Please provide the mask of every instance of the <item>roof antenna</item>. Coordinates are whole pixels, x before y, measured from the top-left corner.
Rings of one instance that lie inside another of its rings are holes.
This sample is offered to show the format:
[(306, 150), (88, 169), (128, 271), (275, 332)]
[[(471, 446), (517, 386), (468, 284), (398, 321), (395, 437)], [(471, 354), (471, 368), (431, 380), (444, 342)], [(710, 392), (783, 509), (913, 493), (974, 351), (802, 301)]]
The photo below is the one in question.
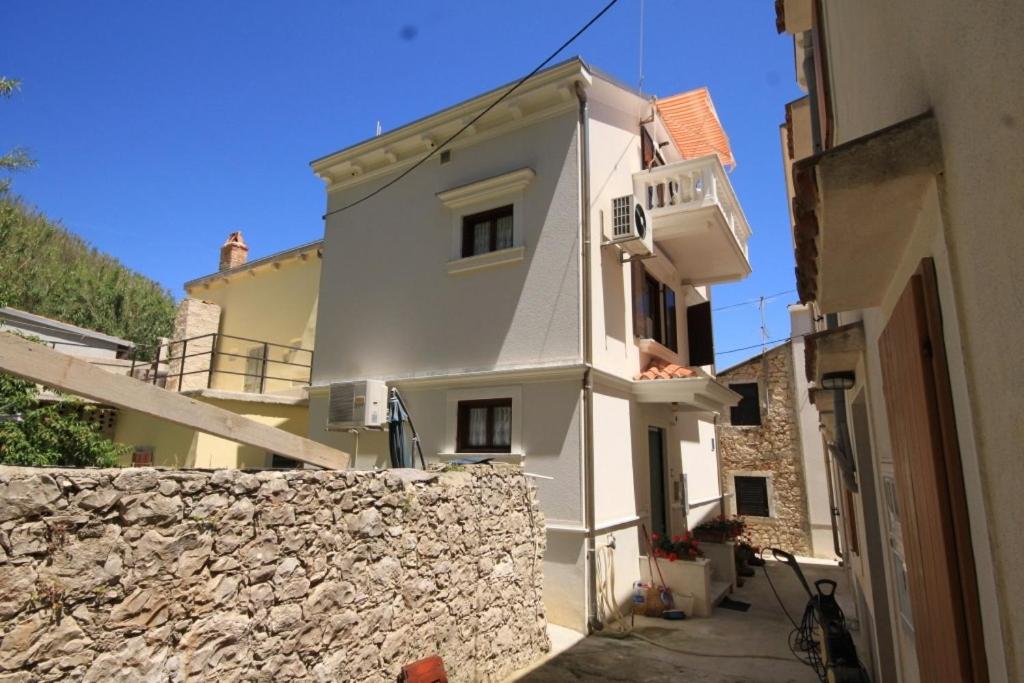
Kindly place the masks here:
[(644, 78), (644, 16), (645, 0), (639, 0), (640, 14), (640, 27), (639, 50), (639, 89), (641, 96), (643, 92)]
[(382, 131), (381, 121), (380, 123), (379, 119), (376, 123), (375, 137), (379, 137), (381, 135)]

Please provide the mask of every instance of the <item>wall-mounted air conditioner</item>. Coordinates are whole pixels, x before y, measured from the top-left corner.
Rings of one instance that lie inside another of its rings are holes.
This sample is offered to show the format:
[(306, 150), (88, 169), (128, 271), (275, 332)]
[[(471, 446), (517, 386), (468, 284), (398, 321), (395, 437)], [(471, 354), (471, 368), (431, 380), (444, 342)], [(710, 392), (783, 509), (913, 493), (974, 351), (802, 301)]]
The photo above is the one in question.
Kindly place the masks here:
[(642, 256), (647, 256), (653, 254), (653, 236), (652, 231), (648, 225), (646, 212), (641, 204), (637, 203), (632, 195), (628, 195), (612, 199), (611, 221), (606, 230), (607, 243), (616, 244), (629, 253)]
[(388, 404), (388, 389), (384, 382), (377, 380), (356, 381), (330, 384), (327, 426), (327, 430), (344, 430), (369, 427), (374, 428), (382, 427), (387, 422)]

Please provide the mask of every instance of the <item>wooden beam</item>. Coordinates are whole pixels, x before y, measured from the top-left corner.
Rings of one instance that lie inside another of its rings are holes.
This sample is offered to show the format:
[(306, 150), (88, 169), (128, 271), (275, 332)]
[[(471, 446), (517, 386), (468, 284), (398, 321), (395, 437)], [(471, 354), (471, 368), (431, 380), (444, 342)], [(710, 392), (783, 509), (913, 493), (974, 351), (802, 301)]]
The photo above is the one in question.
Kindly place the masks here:
[(0, 333), (0, 370), (16, 376), (105, 404), (139, 412), (205, 433), (261, 449), (303, 462), (331, 469), (344, 469), (350, 465), (349, 454), (255, 421), (232, 412), (138, 380), (126, 375), (117, 375), (98, 368), (83, 360), (50, 349), (40, 344), (28, 341), (10, 333)]

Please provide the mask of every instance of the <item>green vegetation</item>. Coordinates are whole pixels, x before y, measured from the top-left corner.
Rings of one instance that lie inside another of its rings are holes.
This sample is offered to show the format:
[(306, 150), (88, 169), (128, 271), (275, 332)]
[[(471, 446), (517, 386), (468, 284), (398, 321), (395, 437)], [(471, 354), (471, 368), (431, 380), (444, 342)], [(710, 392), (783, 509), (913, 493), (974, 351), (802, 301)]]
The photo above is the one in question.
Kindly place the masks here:
[[(14, 172), (35, 166), (35, 162), (24, 148), (19, 147), (0, 155), (0, 170), (8, 172)], [(20, 81), (0, 76), (0, 98), (10, 98), (20, 87)], [(9, 189), (11, 180), (3, 177), (0, 181), (0, 192), (5, 192)]]
[(0, 195), (0, 286), (0, 304), (134, 341), (140, 346), (151, 347), (160, 336), (169, 336), (173, 329), (175, 305), (170, 293), (151, 280), (128, 269), (116, 259), (89, 246), (85, 241), (26, 205), (22, 200), (8, 193)]
[(88, 466), (116, 467), (120, 456), (128, 452), (130, 447), (107, 440), (89, 420), (89, 414), (97, 407), (65, 396), (57, 403), (40, 403), (35, 383), (19, 380), (0, 373), (0, 463), (11, 465), (82, 467)]

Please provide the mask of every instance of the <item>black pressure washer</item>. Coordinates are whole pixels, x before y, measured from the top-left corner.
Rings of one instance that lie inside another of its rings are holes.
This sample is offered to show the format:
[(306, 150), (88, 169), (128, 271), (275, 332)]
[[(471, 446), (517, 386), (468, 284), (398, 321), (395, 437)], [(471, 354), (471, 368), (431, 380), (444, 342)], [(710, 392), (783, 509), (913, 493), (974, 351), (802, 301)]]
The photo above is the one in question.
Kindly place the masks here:
[(782, 560), (791, 567), (808, 595), (808, 602), (800, 623), (795, 622), (783, 604), (765, 568), (765, 575), (780, 605), (795, 628), (789, 635), (789, 646), (795, 657), (812, 668), (823, 683), (870, 683), (870, 677), (858, 657), (853, 639), (848, 629), (843, 612), (835, 598), (836, 582), (828, 579), (816, 580), (813, 591), (793, 554), (774, 548), (768, 549), (776, 560)]

